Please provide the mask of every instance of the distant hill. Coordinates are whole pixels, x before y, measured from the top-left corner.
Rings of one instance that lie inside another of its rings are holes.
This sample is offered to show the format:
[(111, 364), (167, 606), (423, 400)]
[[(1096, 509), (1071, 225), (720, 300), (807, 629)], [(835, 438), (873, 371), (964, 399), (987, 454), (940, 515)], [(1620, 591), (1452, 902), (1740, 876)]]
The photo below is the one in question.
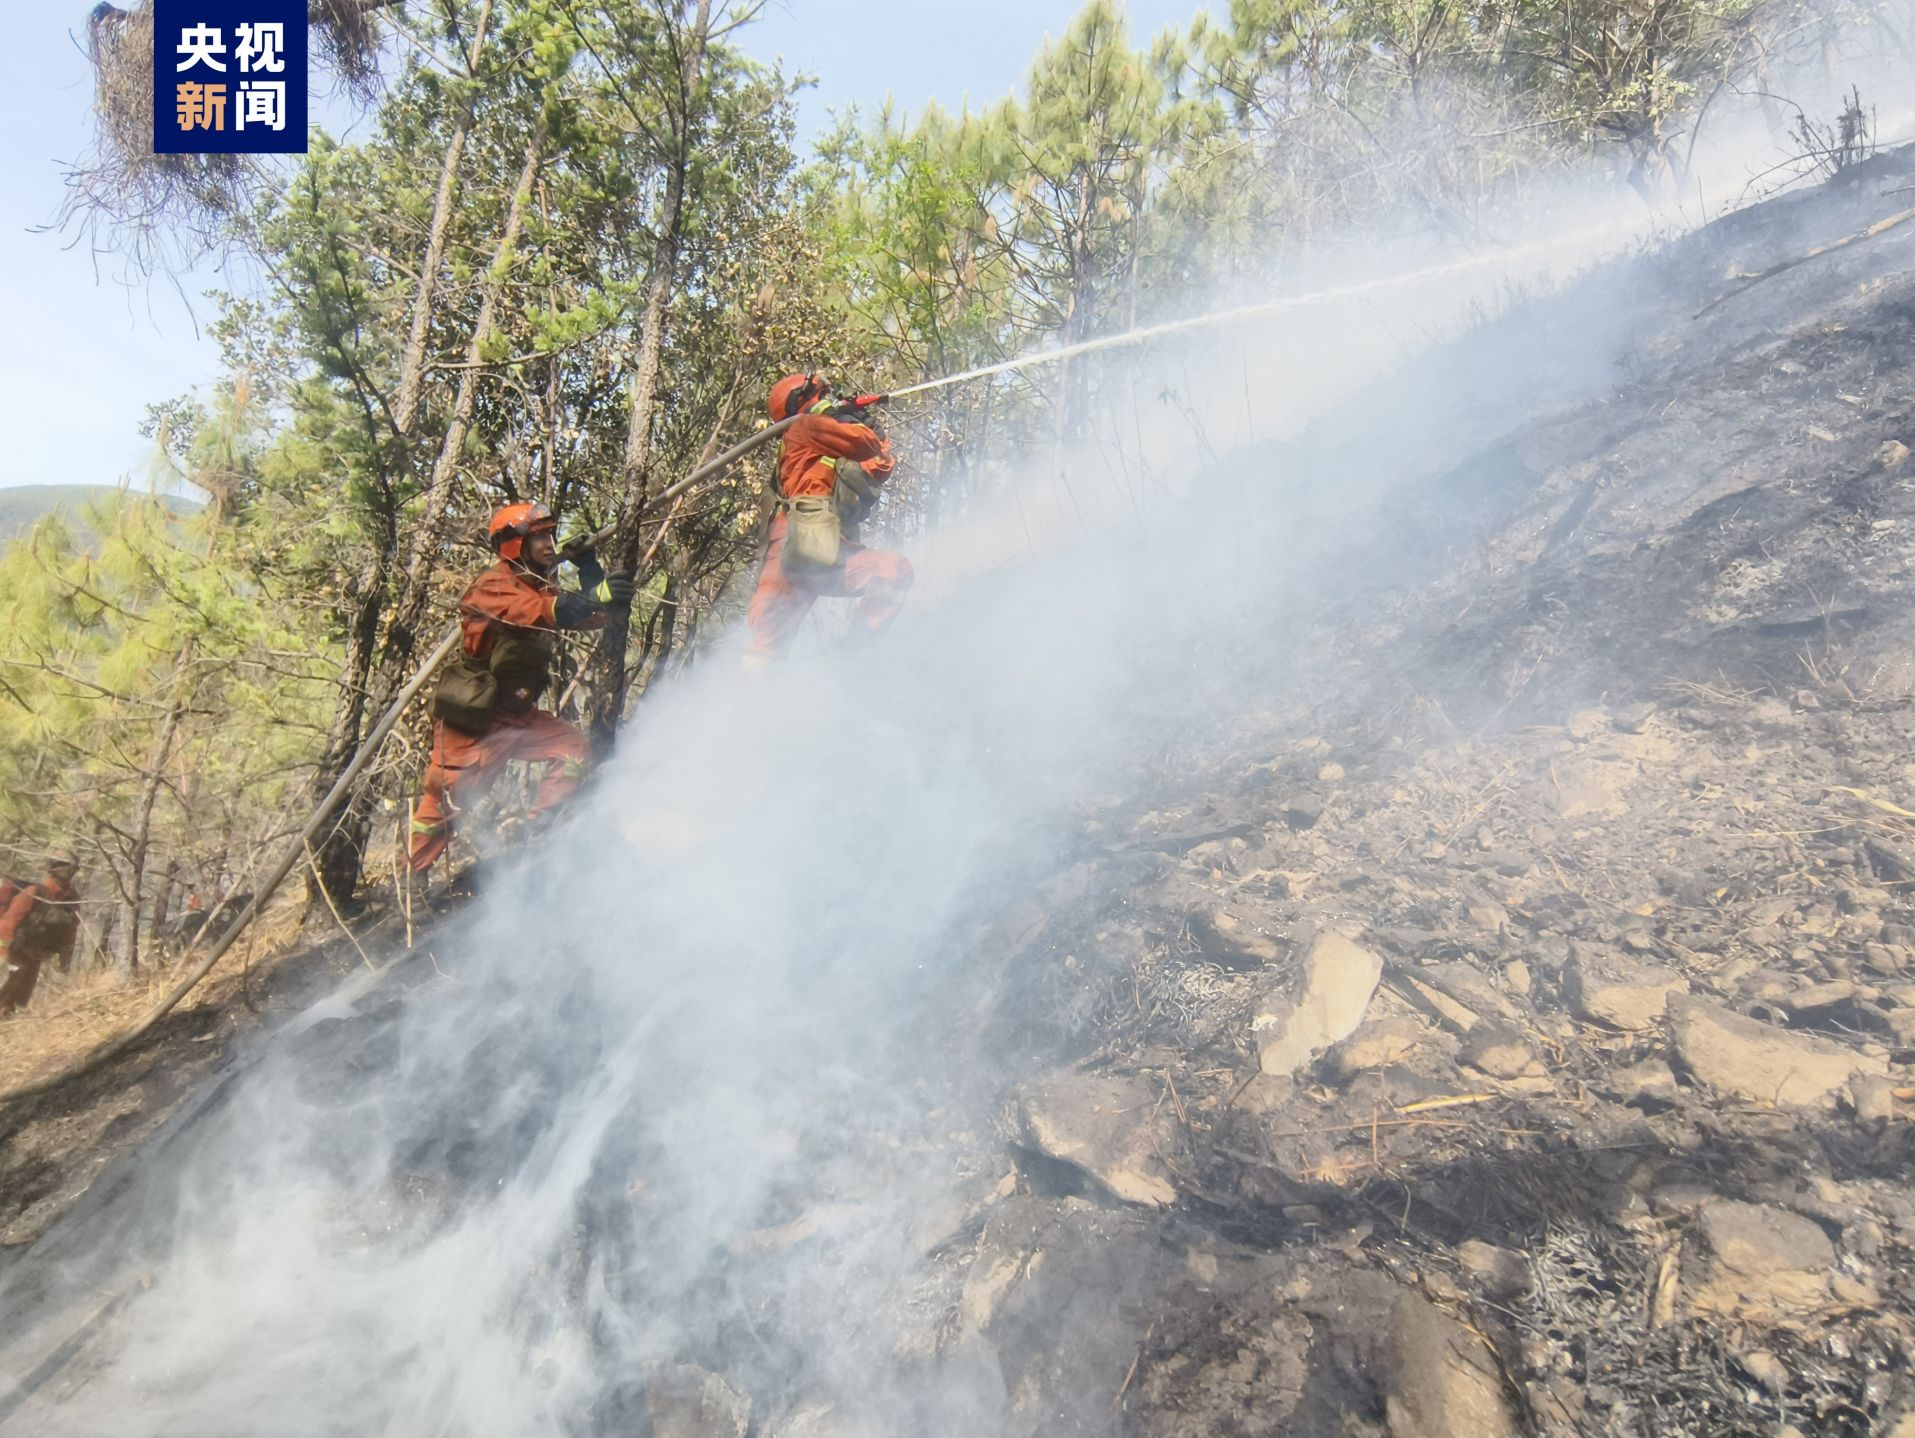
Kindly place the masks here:
[[(41, 517), (56, 510), (64, 510), (80, 529), (85, 527), (81, 518), (87, 505), (118, 493), (119, 486), (72, 484), (30, 484), (0, 488), (0, 544), (9, 541), (29, 528)], [(197, 513), (203, 506), (200, 501), (181, 496), (163, 495), (162, 500), (179, 515)]]

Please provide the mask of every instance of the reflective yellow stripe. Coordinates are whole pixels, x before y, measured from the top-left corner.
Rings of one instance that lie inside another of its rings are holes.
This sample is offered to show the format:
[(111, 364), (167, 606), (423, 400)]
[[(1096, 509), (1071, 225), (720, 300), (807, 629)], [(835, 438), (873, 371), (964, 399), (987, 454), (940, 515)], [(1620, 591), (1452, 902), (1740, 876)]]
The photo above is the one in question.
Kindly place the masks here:
[(411, 832), (416, 835), (435, 837), (446, 831), (446, 821), (430, 822), (421, 821), (414, 819), (411, 824)]

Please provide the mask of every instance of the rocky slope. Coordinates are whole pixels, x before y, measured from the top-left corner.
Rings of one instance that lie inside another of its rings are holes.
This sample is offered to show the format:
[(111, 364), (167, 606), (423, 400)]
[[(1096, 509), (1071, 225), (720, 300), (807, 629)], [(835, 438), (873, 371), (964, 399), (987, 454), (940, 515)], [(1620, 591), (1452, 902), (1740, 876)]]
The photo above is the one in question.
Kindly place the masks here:
[[(1287, 681), (1263, 714), (1219, 716), (1145, 807), (1119, 804), (1087, 813), (1083, 863), (1059, 875), (1046, 915), (1005, 933), (1015, 997), (992, 1017), (1005, 1050), (1067, 1049), (1075, 1060), (1026, 1084), (1005, 1109), (1017, 1192), (981, 1210), (975, 1237), (949, 1247), (959, 1317), (994, 1343), (1027, 1430), (1250, 1434), (1915, 1434), (1912, 1118), (1915, 1114), (1915, 662), (1915, 462), (1915, 257), (1908, 225), (1753, 282), (1748, 277), (1892, 213), (1909, 166), (1891, 160), (1852, 190), (1737, 216), (1688, 244), (1630, 320), (1632, 362), (1607, 394), (1523, 424), (1393, 502), (1377, 524), (1436, 537), (1427, 571), (1329, 601), (1275, 643)], [(1063, 1322), (1102, 1335), (1085, 1361), (1106, 1386), (1030, 1361), (1035, 1335)], [(1320, 436), (1280, 460), (1304, 467), (1336, 446)]]
[[(790, 895), (793, 927), (821, 938), (798, 985), (726, 989), (708, 1012), (656, 974), (638, 1028), (609, 973), (524, 942), (500, 973), (461, 966), (455, 927), (381, 986), (305, 1014), (225, 1108), (261, 1122), (148, 1147), (141, 1176), (41, 1238), (12, 1274), (26, 1334), (0, 1353), (31, 1381), (0, 1404), (59, 1433), (100, 1414), (198, 1413), (202, 1431), (245, 1431), (246, 1363), (276, 1363), (284, 1344), (243, 1349), (282, 1245), (302, 1242), (288, 1321), (315, 1353), (258, 1381), (274, 1393), (330, 1360), (337, 1408), (309, 1429), (343, 1432), (418, 1367), (450, 1363), (433, 1423), (482, 1382), (469, 1357), (385, 1342), (414, 1277), (497, 1298), (514, 1357), (550, 1388), (666, 1346), (554, 1430), (708, 1438), (853, 1438), (902, 1426), (1031, 1435), (1731, 1435), (1915, 1433), (1910, 1114), (1915, 1114), (1915, 665), (1915, 249), (1915, 223), (1778, 268), (1896, 213), (1915, 164), (1891, 155), (1847, 185), (1760, 207), (1443, 348), (1290, 443), (1231, 458), (1191, 496), (1192, 523), (1273, 572), (1264, 610), (1207, 627), (1201, 554), (1165, 581), (1198, 622), (1179, 628), (1162, 724), (1117, 756), (1050, 859), (952, 901), (961, 933), (912, 972), (885, 940), (924, 932), (878, 906), (840, 930)], [(122, 1250), (160, 1269), (178, 1230), (248, 1226), (247, 1194), (273, 1196), (297, 1221), (231, 1256), (142, 1308)], [(729, 851), (741, 921), (689, 897), (714, 972), (754, 940), (766, 855)], [(235, 1305), (231, 1358), (163, 1344), (212, 1294)], [(194, 1179), (226, 1162), (242, 1175), (241, 1198), (194, 1210)], [(467, 1290), (468, 1271), (507, 1266), (494, 1233), (526, 1252), (534, 1277)], [(426, 1318), (448, 1349), (469, 1315), (436, 1306)], [(669, 890), (671, 843), (636, 871)], [(812, 1026), (838, 1066), (811, 1072)], [(694, 822), (655, 825), (695, 851)], [(898, 1034), (861, 1021), (909, 1008)], [(494, 1203), (504, 1227), (459, 1223)], [(297, 1182), (255, 1157), (277, 1146)], [(525, 1180), (572, 1165), (567, 1188)], [(866, 944), (872, 966), (827, 961)]]

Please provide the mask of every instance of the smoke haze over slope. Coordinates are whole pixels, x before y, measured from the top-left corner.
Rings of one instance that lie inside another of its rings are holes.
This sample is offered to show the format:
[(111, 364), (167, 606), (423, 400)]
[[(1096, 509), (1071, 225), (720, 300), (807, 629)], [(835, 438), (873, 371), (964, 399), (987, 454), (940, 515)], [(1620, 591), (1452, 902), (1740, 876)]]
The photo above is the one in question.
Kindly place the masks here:
[[(1572, 236), (1516, 262), (1379, 290), (1245, 334), (1128, 358), (1142, 402), (1208, 366), (1231, 403), (1210, 419), (1207, 460), (1174, 410), (1146, 407), (1124, 457), (1081, 455), (1068, 464), (1069, 492), (1033, 475), (1022, 512), (972, 516), (913, 550), (927, 583), (896, 629), (870, 648), (813, 644), (785, 670), (748, 684), (714, 662), (651, 702), (586, 804), (539, 849), (501, 873), (470, 915), (433, 936), (402, 1000), (366, 984), (302, 1018), (121, 1198), (70, 1224), (0, 1281), (0, 1300), (43, 1335), (65, 1332), (135, 1280), (143, 1284), (58, 1406), (32, 1412), (44, 1433), (524, 1433), (625, 1431), (653, 1364), (697, 1363), (794, 1401), (830, 1405), (845, 1431), (1014, 1432), (1010, 1397), (988, 1351), (949, 1339), (925, 1255), (947, 1218), (984, 1198), (1005, 1167), (993, 1126), (1006, 1088), (1048, 1061), (994, 1022), (996, 923), (1089, 843), (1075, 806), (1089, 794), (1156, 783), (1221, 723), (1279, 701), (1296, 682), (1287, 636), (1320, 606), (1368, 588), (1404, 586), (1472, 537), (1473, 511), (1460, 499), (1451, 529), (1406, 535), (1387, 522), (1399, 486), (1435, 475), (1539, 410), (1602, 392), (1651, 309), (1692, 288), (1705, 261), (1631, 260), (1420, 361), (1403, 358), (1425, 332), (1451, 333), (1515, 284), (1539, 290), (1647, 232), (1607, 211), (1540, 229)], [(1761, 331), (1763, 298), (1711, 320), (1727, 343)]]

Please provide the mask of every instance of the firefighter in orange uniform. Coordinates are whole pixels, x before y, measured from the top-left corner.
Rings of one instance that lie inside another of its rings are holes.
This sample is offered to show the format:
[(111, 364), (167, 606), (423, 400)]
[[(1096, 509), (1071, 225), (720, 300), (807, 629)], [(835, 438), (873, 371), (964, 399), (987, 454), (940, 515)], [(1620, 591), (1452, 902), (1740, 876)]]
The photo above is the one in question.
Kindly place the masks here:
[(630, 602), (635, 586), (631, 574), (605, 575), (597, 557), (589, 550), (572, 557), (585, 588), (561, 592), (553, 576), (558, 562), (555, 518), (543, 505), (520, 503), (501, 508), (491, 517), (487, 534), (500, 562), (482, 572), (462, 596), (463, 654), (443, 675), (433, 705), (433, 747), (411, 826), (410, 865), (414, 872), (425, 872), (448, 847), (456, 812), (475, 803), (515, 760), (545, 766), (531, 816), (543, 816), (575, 791), (587, 765), (589, 742), (576, 727), (535, 707), (551, 681), (557, 631), (603, 629), (609, 604)]
[(47, 958), (57, 958), (63, 973), (70, 967), (78, 928), (78, 895), (72, 884), (78, 862), (70, 851), (57, 851), (49, 856), (43, 881), (20, 887), (0, 917), (0, 972), (5, 975), (0, 987), (0, 1016), (9, 1015), (29, 1005), (42, 967)]
[(779, 510), (772, 523), (762, 573), (747, 616), (752, 638), (744, 663), (748, 671), (764, 668), (788, 646), (817, 597), (856, 597), (855, 621), (865, 632), (879, 632), (895, 618), (912, 583), (913, 569), (903, 555), (867, 548), (858, 541), (858, 524), (876, 504), (880, 487), (894, 471), (889, 442), (868, 425), (832, 415), (835, 403), (828, 383), (814, 374), (792, 374), (780, 380), (770, 392), (769, 407), (773, 421), (801, 416), (783, 436), (778, 465)]

